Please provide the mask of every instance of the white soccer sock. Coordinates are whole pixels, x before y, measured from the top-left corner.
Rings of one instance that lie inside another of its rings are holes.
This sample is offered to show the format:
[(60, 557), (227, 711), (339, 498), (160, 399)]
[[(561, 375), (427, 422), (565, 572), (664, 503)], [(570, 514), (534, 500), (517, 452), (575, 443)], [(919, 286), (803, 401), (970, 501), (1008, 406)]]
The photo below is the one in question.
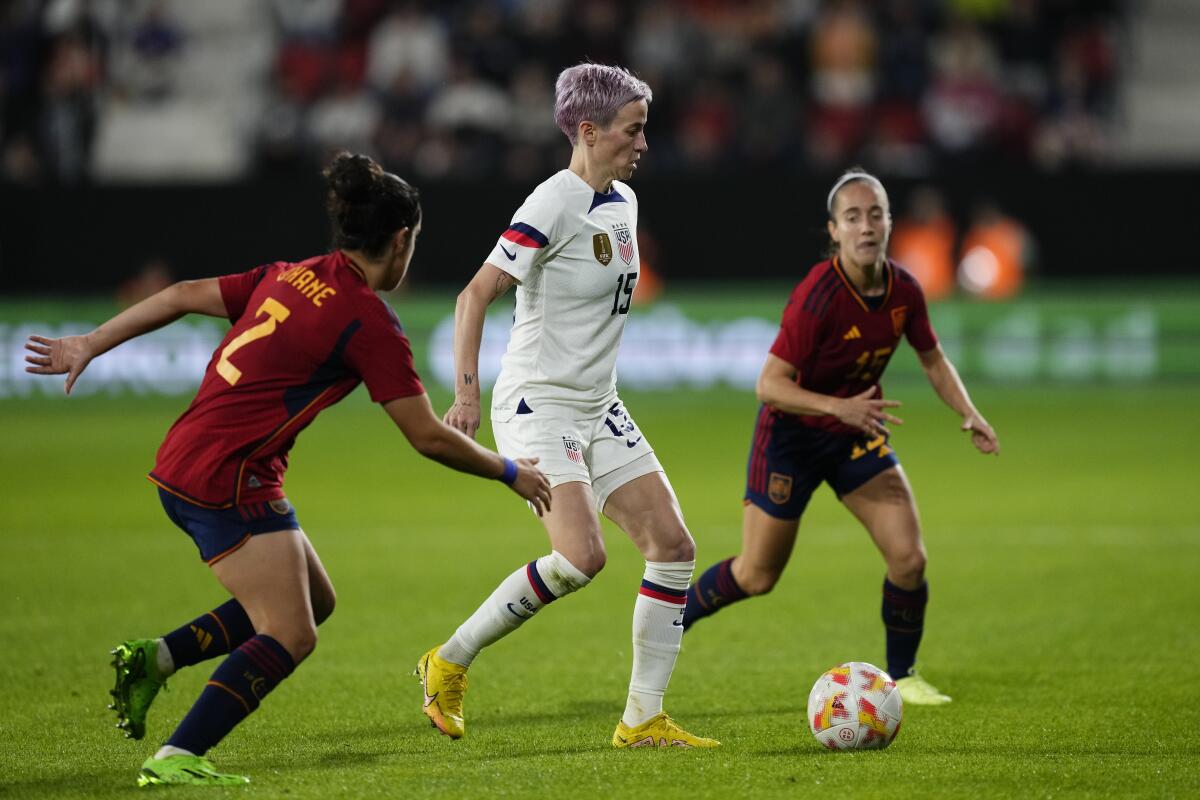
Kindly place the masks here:
[(191, 756), (195, 754), (190, 751), (169, 745), (163, 745), (155, 754), (155, 759), (161, 759), (176, 755), (182, 755)]
[(550, 553), (520, 568), (506, 578), (478, 609), (473, 613), (439, 649), (438, 656), (452, 663), (468, 667), (482, 649), (509, 634), (549, 602), (586, 586), (592, 580), (576, 568), (558, 551)]
[(175, 671), (175, 667), (173, 657), (168, 646), (163, 638), (157, 639), (156, 658), (156, 665), (159, 675), (165, 678), (171, 676)]
[(627, 705), (621, 720), (629, 727), (640, 725), (662, 711), (662, 699), (681, 648), (683, 630), (682, 621), (687, 589), (694, 571), (695, 561), (681, 562), (647, 562), (644, 576), (635, 605), (633, 617), (633, 665)]

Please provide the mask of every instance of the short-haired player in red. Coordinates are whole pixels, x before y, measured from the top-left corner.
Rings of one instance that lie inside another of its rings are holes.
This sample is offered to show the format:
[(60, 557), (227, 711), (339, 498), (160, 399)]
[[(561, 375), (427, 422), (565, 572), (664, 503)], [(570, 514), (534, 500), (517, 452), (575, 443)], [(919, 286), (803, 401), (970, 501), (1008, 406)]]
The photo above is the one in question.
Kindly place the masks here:
[(778, 334), (756, 385), (760, 402), (748, 466), (741, 554), (710, 567), (689, 588), (684, 621), (687, 627), (733, 602), (772, 590), (792, 552), (801, 516), (813, 492), (824, 480), (867, 530), (886, 561), (882, 611), (889, 673), (896, 678), (905, 703), (935, 705), (951, 701), (913, 670), (929, 591), (924, 576), (926, 557), (915, 501), (889, 437), (888, 425), (902, 422), (888, 411), (901, 403), (883, 398), (879, 380), (902, 337), (908, 339), (937, 395), (959, 415), (976, 448), (983, 453), (999, 453), (995, 432), (974, 406), (956, 370), (944, 354), (931, 327), (922, 290), (912, 276), (885, 256), (892, 223), (886, 191), (877, 178), (856, 168), (842, 175), (827, 196), (828, 229), (835, 255), (813, 267), (792, 292)]
[(501, 480), (541, 512), (550, 508), (550, 485), (531, 459), (507, 460), (439, 421), (415, 371), (409, 342), (391, 308), (374, 292), (396, 288), (406, 273), (422, 222), (417, 190), (364, 156), (339, 153), (325, 172), (335, 251), (297, 263), (276, 262), (236, 275), (177, 283), (105, 322), (88, 335), (53, 339), (31, 336), (28, 372), (66, 375), (67, 393), (92, 359), (129, 339), (158, 328), (190, 312), (228, 318), (233, 325), (214, 353), (194, 401), (167, 433), (150, 476), (170, 520), (192, 537), (202, 557), (233, 599), (160, 638), (125, 641), (114, 650), (116, 674), (113, 706), (128, 737), (142, 739), (148, 708), (168, 676), (180, 668), (228, 653), (194, 705), (164, 746), (142, 764), (138, 784), (242, 784), (248, 778), (217, 772), (204, 756), (315, 649), (318, 625), (334, 610), (333, 586), (282, 488), (289, 451), (300, 431), (323, 409), (343, 399), (362, 381), (415, 449), (423, 455), (462, 472)]

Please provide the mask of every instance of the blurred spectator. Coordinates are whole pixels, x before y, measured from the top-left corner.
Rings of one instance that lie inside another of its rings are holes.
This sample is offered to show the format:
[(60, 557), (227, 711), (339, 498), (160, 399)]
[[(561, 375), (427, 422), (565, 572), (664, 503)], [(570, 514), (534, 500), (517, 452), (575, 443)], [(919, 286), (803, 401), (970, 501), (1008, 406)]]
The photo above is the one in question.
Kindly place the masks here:
[(160, 258), (151, 258), (141, 267), (137, 273), (120, 284), (117, 290), (117, 300), (120, 306), (127, 308), (170, 286), (174, 281), (173, 275), (167, 262)]
[(783, 167), (792, 161), (793, 151), (803, 132), (803, 116), (796, 88), (791, 84), (784, 63), (772, 55), (762, 55), (751, 63), (747, 78), (747, 91), (742, 95), (740, 110), (737, 116), (741, 126), (739, 140), (744, 154), (752, 166)]
[(363, 86), (343, 76), (332, 93), (324, 96), (310, 107), (307, 122), (308, 132), (315, 144), (327, 157), (342, 149), (374, 155), (374, 138), (381, 116), (379, 104), (374, 95)]
[(282, 36), (285, 40), (314, 43), (332, 43), (336, 38), (338, 22), (341, 14), (342, 0), (269, 0)]
[(449, 51), (447, 32), (438, 18), (423, 11), (419, 2), (403, 2), (370, 33), (367, 52), (367, 79), (374, 88), (385, 90), (393, 86), (399, 74), (404, 73), (406, 81), (423, 91), (431, 89), (444, 79), (448, 67)]
[(1019, 221), (1002, 213), (998, 207), (989, 201), (983, 201), (976, 207), (971, 224), (963, 239), (958, 275), (959, 285), (970, 294), (989, 300), (1000, 300), (1010, 298), (1018, 294), (1023, 285), (1025, 273), (1034, 261), (1034, 244), (1026, 229)]
[(697, 31), (686, 16), (679, 14), (668, 0), (652, 0), (639, 6), (632, 31), (629, 48), (630, 66), (643, 76), (655, 76), (659, 83), (666, 82), (674, 83), (686, 78), (696, 56), (697, 38), (702, 35)]
[(386, 165), (403, 175), (411, 172), (410, 166), (412, 157), (420, 143), (423, 133), (423, 120), (428, 97), (426, 91), (419, 86), (415, 78), (402, 68), (393, 75), (390, 83), (379, 95), (382, 117), (375, 135), (375, 148)]
[(999, 63), (994, 47), (978, 26), (966, 19), (957, 19), (935, 41), (932, 48), (934, 75), (931, 87), (925, 96), (924, 113), (930, 133), (936, 145), (949, 155), (969, 154), (985, 149), (999, 119), (1002, 105), (1002, 94), (999, 82)]
[(691, 168), (710, 169), (721, 166), (734, 154), (733, 143), (735, 128), (735, 111), (729, 89), (717, 81), (709, 79), (696, 82), (688, 100), (679, 113), (678, 126), (687, 133), (677, 143), (684, 164)]
[(150, 6), (144, 16), (135, 24), (131, 33), (129, 54), (135, 63), (128, 68), (126, 89), (143, 100), (151, 102), (167, 98), (174, 93), (181, 52), (184, 45), (184, 35), (175, 21), (170, 18), (164, 3), (157, 2)]
[(470, 63), (475, 73), (488, 82), (498, 85), (507, 84), (520, 57), (517, 40), (505, 30), (505, 19), (495, 3), (480, 0), (469, 5), (461, 15), (461, 19), (456, 27), (456, 35), (452, 37), (452, 50), (456, 56)]
[(875, 89), (878, 44), (875, 31), (863, 7), (853, 0), (842, 0), (831, 4), (814, 21), (811, 31), (812, 94), (815, 106), (810, 117), (810, 152), (814, 164), (838, 163), (847, 160), (863, 142), (866, 136)]
[(889, 251), (896, 260), (917, 278), (928, 300), (935, 301), (950, 296), (954, 287), (954, 251), (956, 232), (954, 224), (947, 213), (941, 193), (931, 186), (921, 186), (914, 190), (908, 199), (906, 214), (895, 221), (890, 241)]
[(457, 58), (452, 63), (448, 81), (432, 99), (426, 113), (426, 121), (432, 128), (441, 129), (474, 128), (499, 132), (508, 122), (509, 109), (507, 96), (499, 87), (483, 80), (478, 76), (469, 62)]
[(85, 176), (95, 132), (96, 114), (94, 99), (101, 75), (97, 54), (84, 31), (76, 28), (52, 41), (48, 62), (43, 77), (41, 128), (42, 149), (47, 163), (55, 175), (63, 181), (77, 181)]
[(556, 66), (556, 72), (582, 60), (606, 64), (628, 64), (625, 47), (628, 39), (628, 29), (623, 19), (622, 8), (615, 0), (583, 0), (573, 4), (572, 12), (567, 21), (566, 42), (568, 46), (565, 62)]
[(330, 148), (368, 149), (399, 169), (411, 164), (423, 175), (533, 175), (561, 154), (562, 142), (547, 121), (558, 71), (583, 59), (630, 66), (651, 83), (655, 96), (647, 137), (654, 155), (644, 168), (654, 173), (714, 173), (737, 169), (820, 169), (862, 160), (887, 173), (921, 177), (938, 168), (996, 158), (1053, 167), (1108, 159), (1123, 71), (1115, 34), (1124, 20), (1122, 0), (750, 0), (740, 3), (717, 0), (284, 0), (10, 0), (0, 3), (0, 175), (19, 180), (173, 176), (235, 177), (252, 169), (311, 171)]
[(307, 133), (304, 101), (293, 82), (284, 80), (277, 74), (266, 97), (264, 110), (257, 133), (258, 156), (259, 166), (265, 170), (298, 171), (306, 166), (306, 155), (309, 144)]

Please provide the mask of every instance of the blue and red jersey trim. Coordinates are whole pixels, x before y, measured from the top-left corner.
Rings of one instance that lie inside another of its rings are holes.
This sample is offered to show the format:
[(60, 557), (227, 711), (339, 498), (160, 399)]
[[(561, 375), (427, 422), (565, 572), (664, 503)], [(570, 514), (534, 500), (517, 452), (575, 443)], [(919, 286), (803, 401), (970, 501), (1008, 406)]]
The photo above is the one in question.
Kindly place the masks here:
[(534, 227), (525, 223), (517, 222), (512, 224), (502, 233), (503, 238), (522, 246), (537, 249), (548, 245), (548, 238)]
[(748, 483), (752, 490), (759, 494), (765, 494), (767, 483), (767, 453), (772, 437), (773, 428), (777, 417), (766, 404), (760, 406), (754, 434), (754, 440), (748, 472)]
[(527, 577), (534, 591), (538, 598), (543, 604), (547, 604), (556, 599), (556, 597), (537, 571), (536, 560), (531, 562), (527, 566)]
[(639, 594), (661, 601), (681, 606), (686, 605), (686, 590), (677, 590), (662, 586), (645, 579), (643, 579), (639, 590)]

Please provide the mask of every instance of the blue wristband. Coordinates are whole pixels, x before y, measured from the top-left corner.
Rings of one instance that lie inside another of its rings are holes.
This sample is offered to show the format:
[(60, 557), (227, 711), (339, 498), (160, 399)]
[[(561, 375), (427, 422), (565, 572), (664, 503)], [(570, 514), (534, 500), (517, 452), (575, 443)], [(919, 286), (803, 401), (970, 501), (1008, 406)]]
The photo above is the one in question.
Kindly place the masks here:
[(498, 478), (504, 483), (510, 486), (515, 482), (518, 472), (518, 468), (514, 461), (506, 457), (504, 459), (504, 469), (503, 474)]

